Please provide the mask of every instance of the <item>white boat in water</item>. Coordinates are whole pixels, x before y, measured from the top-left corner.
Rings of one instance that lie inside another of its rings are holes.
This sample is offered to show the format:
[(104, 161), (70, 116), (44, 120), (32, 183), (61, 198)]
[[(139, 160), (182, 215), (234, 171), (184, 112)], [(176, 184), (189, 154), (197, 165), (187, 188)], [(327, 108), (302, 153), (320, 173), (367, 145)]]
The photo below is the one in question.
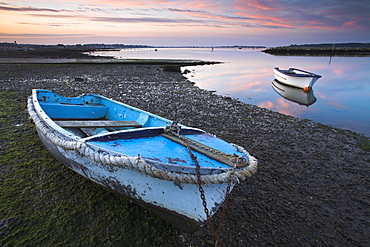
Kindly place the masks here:
[(295, 68), (289, 68), (288, 70), (284, 70), (280, 69), (276, 66), (274, 69), (274, 76), (276, 80), (282, 83), (307, 90), (310, 88), (312, 88), (314, 84), (318, 79), (322, 77), (323, 76), (314, 73)]
[(283, 84), (276, 80), (272, 80), (272, 87), (279, 95), (288, 100), (298, 104), (307, 106), (307, 107), (315, 103), (317, 99), (316, 98), (313, 92), (313, 89), (308, 90), (303, 90), (303, 89), (290, 86)]

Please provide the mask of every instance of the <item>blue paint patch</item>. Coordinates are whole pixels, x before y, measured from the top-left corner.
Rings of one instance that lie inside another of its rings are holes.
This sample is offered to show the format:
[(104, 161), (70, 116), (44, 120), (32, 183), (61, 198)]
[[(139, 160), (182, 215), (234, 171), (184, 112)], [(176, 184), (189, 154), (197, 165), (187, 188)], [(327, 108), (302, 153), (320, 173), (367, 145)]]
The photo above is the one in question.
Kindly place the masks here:
[[(117, 139), (113, 141), (106, 141), (102, 142), (98, 141), (90, 141), (88, 142), (100, 148), (131, 156), (135, 156), (140, 155), (142, 158), (164, 163), (177, 164), (177, 165), (194, 167), (195, 165), (186, 147), (181, 145), (161, 136), (155, 136), (153, 137), (147, 137), (132, 139)], [(192, 135), (191, 138), (218, 149), (224, 152), (229, 151), (230, 154), (236, 153), (236, 149), (230, 144), (210, 135), (204, 138), (202, 135)], [(229, 166), (217, 161), (197, 152), (193, 151), (201, 167), (208, 167), (212, 168), (221, 167), (229, 168)], [(221, 146), (226, 145), (230, 147), (219, 148), (218, 146)], [(205, 139), (209, 140), (206, 142), (203, 140)], [(218, 144), (216, 146), (212, 144)]]

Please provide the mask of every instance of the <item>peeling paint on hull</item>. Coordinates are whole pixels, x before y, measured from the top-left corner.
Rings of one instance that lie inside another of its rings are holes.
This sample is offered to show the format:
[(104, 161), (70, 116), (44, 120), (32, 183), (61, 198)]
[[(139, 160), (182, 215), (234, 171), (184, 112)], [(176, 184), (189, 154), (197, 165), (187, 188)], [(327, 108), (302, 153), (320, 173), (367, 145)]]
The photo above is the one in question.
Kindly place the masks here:
[[(135, 170), (104, 165), (81, 155), (76, 150), (67, 150), (55, 145), (48, 140), (43, 134), (39, 132), (39, 136), (47, 149), (61, 162), (71, 169), (83, 176), (101, 185), (107, 189), (118, 193), (131, 199), (140, 205), (155, 213), (182, 231), (191, 232), (196, 230), (206, 222), (206, 217), (197, 184), (175, 184), (171, 181), (157, 179), (141, 173)], [(203, 186), (207, 203), (207, 207), (211, 216), (216, 212), (223, 202), (226, 191), (227, 184), (207, 184)], [(235, 185), (232, 183), (231, 188)]]

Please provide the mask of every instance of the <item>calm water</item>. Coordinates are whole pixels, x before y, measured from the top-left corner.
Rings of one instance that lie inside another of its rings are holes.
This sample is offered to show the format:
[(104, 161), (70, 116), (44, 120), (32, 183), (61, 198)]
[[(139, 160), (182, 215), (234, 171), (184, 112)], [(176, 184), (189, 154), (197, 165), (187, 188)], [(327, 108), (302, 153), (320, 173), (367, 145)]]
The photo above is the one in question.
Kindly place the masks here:
[[(247, 103), (256, 105), (296, 117), (308, 119), (343, 129), (347, 129), (370, 136), (370, 57), (322, 57), (274, 56), (263, 53), (258, 50), (238, 49), (216, 49), (196, 48), (192, 49), (178, 48), (160, 48), (156, 51), (152, 49), (144, 49), (122, 50), (118, 52), (104, 52), (104, 55), (111, 55), (121, 58), (149, 58), (196, 59), (226, 62), (218, 65), (197, 66), (183, 68), (192, 71), (186, 76), (202, 88), (217, 91), (218, 94), (231, 96)], [(296, 67), (322, 75), (322, 78), (317, 81), (313, 88), (313, 94), (317, 101), (309, 106), (298, 104), (280, 96), (272, 87), (274, 67), (286, 68), (291, 67)]]

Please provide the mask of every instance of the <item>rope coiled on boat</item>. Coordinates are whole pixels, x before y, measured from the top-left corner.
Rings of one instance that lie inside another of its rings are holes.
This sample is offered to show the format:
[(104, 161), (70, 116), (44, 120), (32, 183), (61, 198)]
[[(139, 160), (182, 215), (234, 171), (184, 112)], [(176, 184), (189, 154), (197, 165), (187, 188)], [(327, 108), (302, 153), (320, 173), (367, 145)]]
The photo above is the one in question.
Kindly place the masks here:
[[(143, 159), (138, 156), (136, 157), (120, 155), (113, 155), (103, 152), (94, 150), (87, 145), (84, 141), (71, 139), (69, 140), (63, 134), (51, 130), (49, 126), (43, 121), (41, 119), (36, 111), (31, 96), (28, 100), (28, 112), (35, 125), (36, 129), (50, 141), (61, 148), (68, 150), (73, 150), (97, 163), (120, 168), (132, 169), (157, 179), (172, 181), (177, 183), (198, 184), (197, 174), (189, 174), (178, 172), (168, 171), (160, 169), (148, 163)], [(256, 172), (258, 164), (257, 159), (252, 156), (243, 148), (235, 144), (232, 144), (238, 151), (245, 154), (248, 158), (249, 165), (235, 171), (232, 181), (234, 182), (238, 182), (252, 176)], [(201, 180), (202, 184), (219, 184), (228, 182), (231, 171), (232, 170), (218, 174), (206, 175), (201, 175)]]

